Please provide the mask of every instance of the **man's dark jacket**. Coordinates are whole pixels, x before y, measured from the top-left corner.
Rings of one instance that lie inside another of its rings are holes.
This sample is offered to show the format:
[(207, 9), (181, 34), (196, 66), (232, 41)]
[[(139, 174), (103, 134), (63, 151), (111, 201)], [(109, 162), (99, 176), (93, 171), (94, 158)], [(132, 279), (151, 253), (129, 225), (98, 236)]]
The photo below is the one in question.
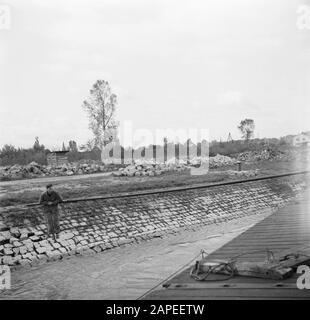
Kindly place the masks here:
[[(63, 202), (63, 200), (59, 194), (55, 191), (54, 190), (49, 194), (47, 191), (45, 192), (41, 195), (39, 203), (43, 205), (44, 207), (44, 212), (47, 213), (58, 213), (58, 204)], [(50, 202), (53, 204), (48, 204)]]

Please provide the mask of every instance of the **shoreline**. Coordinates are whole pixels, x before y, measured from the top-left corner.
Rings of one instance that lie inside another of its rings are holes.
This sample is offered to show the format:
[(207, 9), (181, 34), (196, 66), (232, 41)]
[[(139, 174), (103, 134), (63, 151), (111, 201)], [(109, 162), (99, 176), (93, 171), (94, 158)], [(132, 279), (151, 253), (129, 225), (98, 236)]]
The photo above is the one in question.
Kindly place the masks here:
[(176, 233), (138, 243), (124, 245), (95, 255), (81, 255), (55, 262), (49, 262), (45, 264), (17, 270), (12, 273), (12, 289), (0, 294), (0, 299), (136, 299), (152, 288), (187, 263), (203, 249), (209, 253), (213, 252), (269, 215), (273, 212), (266, 212), (256, 215), (252, 215), (246, 218), (239, 218), (226, 222), (182, 230)]

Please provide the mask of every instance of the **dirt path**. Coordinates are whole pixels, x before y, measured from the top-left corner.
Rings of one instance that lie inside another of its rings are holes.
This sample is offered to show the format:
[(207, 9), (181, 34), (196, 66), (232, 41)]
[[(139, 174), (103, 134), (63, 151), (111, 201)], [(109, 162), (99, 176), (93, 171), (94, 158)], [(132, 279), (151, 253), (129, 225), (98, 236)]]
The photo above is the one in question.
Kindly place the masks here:
[(47, 177), (43, 177), (31, 179), (14, 180), (10, 181), (4, 181), (0, 182), (0, 187), (4, 187), (16, 185), (23, 186), (28, 186), (32, 184), (42, 183), (59, 182), (68, 182), (78, 180), (88, 179), (91, 178), (104, 177), (112, 175), (114, 171), (110, 171), (112, 172), (106, 172), (96, 173), (81, 175), (69, 176)]

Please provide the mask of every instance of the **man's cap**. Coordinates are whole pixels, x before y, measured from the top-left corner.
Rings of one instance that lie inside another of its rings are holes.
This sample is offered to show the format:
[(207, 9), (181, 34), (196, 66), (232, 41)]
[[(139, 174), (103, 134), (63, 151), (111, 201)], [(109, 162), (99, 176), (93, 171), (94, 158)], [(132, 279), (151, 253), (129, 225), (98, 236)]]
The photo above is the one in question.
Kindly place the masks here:
[(49, 184), (46, 185), (46, 187), (47, 189), (53, 186), (50, 182)]

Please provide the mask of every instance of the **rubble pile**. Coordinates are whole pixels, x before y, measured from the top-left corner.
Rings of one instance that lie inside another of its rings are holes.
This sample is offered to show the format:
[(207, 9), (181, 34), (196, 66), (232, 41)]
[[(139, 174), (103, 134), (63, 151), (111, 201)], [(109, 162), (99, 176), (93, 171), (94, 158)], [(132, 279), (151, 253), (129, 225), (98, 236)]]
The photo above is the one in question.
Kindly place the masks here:
[(107, 168), (101, 164), (90, 161), (86, 162), (80, 163), (70, 163), (55, 167), (43, 165), (33, 162), (27, 165), (17, 165), (2, 167), (0, 167), (0, 180), (15, 180), (20, 179), (40, 177), (51, 176), (66, 176), (88, 174), (107, 171)]
[[(165, 172), (172, 171), (182, 171), (194, 166), (199, 166), (203, 163), (209, 163), (209, 169), (236, 165), (239, 161), (246, 162), (252, 162), (262, 160), (287, 160), (292, 158), (294, 155), (269, 148), (261, 150), (248, 151), (237, 154), (234, 158), (218, 154), (212, 157), (194, 157), (188, 160), (172, 158), (164, 163), (155, 162), (154, 160), (138, 160), (124, 168), (124, 166), (124, 165), (105, 165), (103, 163), (93, 160), (82, 160), (78, 162), (70, 163), (54, 167), (45, 165), (41, 165), (33, 161), (27, 165), (16, 165), (0, 167), (0, 181), (5, 181), (41, 177), (65, 176), (80, 175), (118, 170), (113, 174), (116, 176), (152, 176), (159, 175)], [(120, 166), (123, 166), (123, 168), (119, 169)]]
[(207, 158), (208, 157), (196, 157), (192, 158), (189, 162), (189, 165), (194, 166), (199, 165), (202, 163), (207, 163), (209, 160), (209, 167), (212, 168), (216, 168), (220, 167), (227, 166), (235, 165), (238, 161), (237, 159), (222, 155), (218, 154), (216, 156)]
[(129, 165), (125, 168), (120, 168), (119, 171), (114, 173), (115, 176), (127, 176), (131, 177), (134, 176), (157, 176), (162, 174), (165, 172), (177, 171), (180, 172), (185, 170), (189, 167), (183, 163), (170, 162), (164, 163), (156, 163), (152, 161), (148, 161), (144, 162), (140, 161), (139, 162), (131, 165)]
[(210, 168), (218, 168), (218, 167), (234, 165), (239, 161), (235, 159), (228, 156), (224, 156), (224, 155), (217, 154), (216, 156), (210, 158), (209, 162)]
[(247, 162), (263, 160), (279, 160), (284, 158), (286, 154), (282, 152), (277, 150), (269, 149), (266, 149), (262, 150), (248, 151), (238, 154), (236, 158), (240, 161), (247, 161)]
[(115, 176), (151, 176), (160, 175), (166, 172), (176, 171), (179, 172), (186, 170), (193, 166), (201, 165), (201, 163), (206, 163), (209, 161), (210, 168), (216, 168), (224, 166), (232, 165), (237, 164), (238, 160), (218, 154), (216, 156), (208, 158), (206, 157), (194, 157), (189, 160), (178, 159), (174, 158), (169, 159), (166, 163), (159, 163), (152, 160), (136, 160), (134, 164), (129, 165), (125, 168), (120, 168), (119, 171), (114, 173)]

